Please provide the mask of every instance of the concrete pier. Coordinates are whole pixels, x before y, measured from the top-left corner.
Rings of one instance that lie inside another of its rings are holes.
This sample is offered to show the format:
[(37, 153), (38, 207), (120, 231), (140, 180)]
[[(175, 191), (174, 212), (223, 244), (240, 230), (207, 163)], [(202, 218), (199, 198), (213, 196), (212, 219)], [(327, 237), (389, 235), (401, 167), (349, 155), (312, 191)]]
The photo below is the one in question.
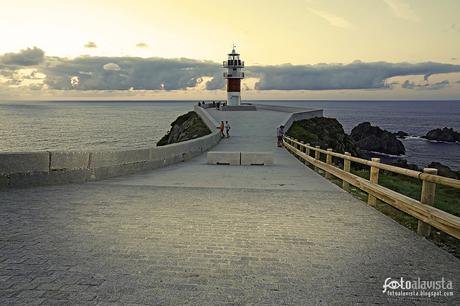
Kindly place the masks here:
[[(460, 263), (458, 259), (342, 190), (299, 162), (284, 149), (276, 147), (276, 127), (289, 119), (289, 113), (261, 108), (256, 111), (238, 112), (208, 111), (215, 121), (228, 120), (231, 124), (230, 138), (222, 140), (212, 151), (256, 151), (273, 153), (274, 166), (240, 166), (208, 165), (205, 153), (187, 161), (148, 172), (84, 184), (5, 191), (0, 193), (0, 304), (42, 303), (46, 304), (81, 303), (86, 305), (129, 304), (194, 304), (198, 305), (247, 304), (335, 305), (389, 303), (404, 305), (448, 303), (452, 305), (460, 303), (459, 287)], [(390, 297), (382, 292), (384, 281), (390, 277), (394, 279), (450, 280), (454, 283), (453, 297)]]

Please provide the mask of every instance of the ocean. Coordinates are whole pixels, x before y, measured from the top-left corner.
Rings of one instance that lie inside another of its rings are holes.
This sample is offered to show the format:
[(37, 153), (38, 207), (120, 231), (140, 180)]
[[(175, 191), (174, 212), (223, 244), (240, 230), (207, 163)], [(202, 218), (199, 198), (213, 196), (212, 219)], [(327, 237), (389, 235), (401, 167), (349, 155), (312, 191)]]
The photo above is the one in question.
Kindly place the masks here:
[[(196, 101), (109, 101), (55, 102), (30, 101), (12, 102), (2, 101), (0, 105), (0, 152), (42, 151), (47, 150), (106, 150), (151, 147), (169, 130), (170, 123), (180, 115), (191, 110)], [(407, 132), (411, 136), (402, 141), (406, 149), (405, 159), (422, 167), (433, 161), (438, 161), (456, 170), (460, 170), (460, 144), (454, 143), (430, 142), (419, 137), (434, 128), (451, 127), (460, 132), (460, 101), (297, 101), (260, 101), (246, 101), (248, 102), (317, 108), (323, 108), (325, 116), (337, 118), (347, 132), (360, 123), (366, 121), (392, 132), (400, 130)]]

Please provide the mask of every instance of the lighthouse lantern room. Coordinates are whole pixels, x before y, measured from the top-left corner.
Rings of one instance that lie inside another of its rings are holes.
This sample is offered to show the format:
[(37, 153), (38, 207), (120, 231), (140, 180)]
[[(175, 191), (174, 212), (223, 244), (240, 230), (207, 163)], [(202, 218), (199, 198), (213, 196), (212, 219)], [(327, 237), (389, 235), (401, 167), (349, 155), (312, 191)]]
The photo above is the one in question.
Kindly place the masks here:
[(239, 106), (241, 101), (241, 81), (244, 77), (244, 73), (242, 70), (244, 67), (244, 61), (240, 60), (240, 55), (235, 50), (235, 46), (233, 46), (232, 52), (228, 54), (228, 60), (223, 62), (223, 67), (228, 69), (224, 74), (224, 78), (227, 79), (227, 102), (229, 106)]

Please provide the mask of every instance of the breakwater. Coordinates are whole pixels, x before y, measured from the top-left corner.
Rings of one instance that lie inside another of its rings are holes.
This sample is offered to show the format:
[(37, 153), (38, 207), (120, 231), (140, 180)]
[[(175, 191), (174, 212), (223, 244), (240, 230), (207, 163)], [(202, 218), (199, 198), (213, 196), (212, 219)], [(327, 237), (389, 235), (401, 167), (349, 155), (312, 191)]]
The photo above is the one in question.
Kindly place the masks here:
[(155, 169), (190, 159), (210, 149), (220, 141), (220, 136), (216, 129), (217, 123), (203, 108), (195, 107), (195, 111), (212, 132), (208, 135), (195, 139), (165, 146), (140, 149), (108, 151), (54, 151), (7, 153), (0, 153), (0, 189), (72, 183), (79, 183), (104, 179), (117, 176), (130, 174), (142, 171)]

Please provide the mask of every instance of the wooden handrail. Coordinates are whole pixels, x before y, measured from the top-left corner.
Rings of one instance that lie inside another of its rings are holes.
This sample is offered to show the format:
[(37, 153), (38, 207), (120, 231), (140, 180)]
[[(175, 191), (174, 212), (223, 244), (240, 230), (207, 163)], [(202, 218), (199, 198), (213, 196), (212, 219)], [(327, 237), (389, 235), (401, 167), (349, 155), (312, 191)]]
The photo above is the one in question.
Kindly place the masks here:
[[(368, 193), (368, 201), (372, 206), (376, 201), (373, 199), (378, 199), (418, 219), (419, 220), (418, 233), (425, 236), (429, 235), (431, 226), (447, 233), (460, 240), (460, 217), (451, 214), (431, 206), (434, 198), (435, 184), (440, 184), (456, 188), (460, 188), (460, 181), (436, 175), (402, 168), (385, 164), (375, 161), (370, 161), (352, 156), (348, 153), (344, 154), (333, 152), (331, 149), (325, 150), (305, 144), (285, 135), (283, 141), (287, 150), (307, 163), (313, 165), (315, 169), (320, 169), (325, 171), (327, 177), (334, 176), (342, 180), (344, 189), (348, 189), (348, 183)], [(378, 184), (378, 169), (380, 169), (408, 176), (417, 178), (423, 181), (425, 186), (422, 190), (421, 201), (416, 200), (385, 187)], [(349, 163), (345, 161), (351, 161), (372, 167), (374, 176), (371, 181), (360, 177), (349, 172)], [(327, 156), (332, 156), (340, 158), (344, 160), (344, 171), (331, 163), (331, 157)], [(326, 162), (321, 161), (319, 157), (320, 152), (326, 155)], [(311, 151), (315, 151), (315, 157), (309, 156)], [(435, 173), (434, 169), (426, 170), (431, 173)]]
[(460, 180), (450, 178), (437, 175), (429, 174), (423, 172), (412, 170), (377, 162), (372, 161), (335, 152), (329, 152), (329, 151), (304, 144), (290, 137), (284, 136), (285, 140), (289, 140), (296, 144), (314, 151), (317, 151), (326, 155), (329, 154), (332, 156), (346, 160), (347, 160), (371, 167), (379, 168), (379, 169), (423, 180), (455, 188), (460, 189)]

